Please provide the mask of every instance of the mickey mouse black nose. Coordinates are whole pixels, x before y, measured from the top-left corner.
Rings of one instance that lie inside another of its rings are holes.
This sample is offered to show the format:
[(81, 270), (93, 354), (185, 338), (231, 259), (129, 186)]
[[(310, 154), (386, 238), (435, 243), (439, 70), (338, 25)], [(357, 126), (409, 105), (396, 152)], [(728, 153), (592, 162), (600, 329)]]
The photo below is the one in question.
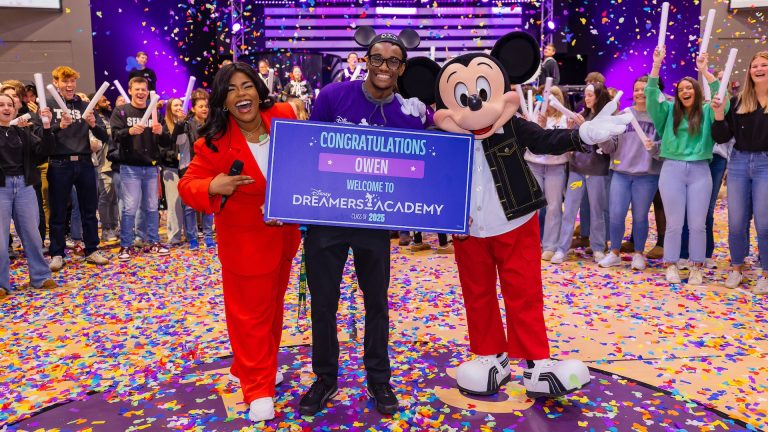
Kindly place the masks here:
[(477, 94), (474, 94), (468, 97), (467, 105), (470, 109), (472, 111), (477, 111), (481, 109), (483, 101), (480, 98)]

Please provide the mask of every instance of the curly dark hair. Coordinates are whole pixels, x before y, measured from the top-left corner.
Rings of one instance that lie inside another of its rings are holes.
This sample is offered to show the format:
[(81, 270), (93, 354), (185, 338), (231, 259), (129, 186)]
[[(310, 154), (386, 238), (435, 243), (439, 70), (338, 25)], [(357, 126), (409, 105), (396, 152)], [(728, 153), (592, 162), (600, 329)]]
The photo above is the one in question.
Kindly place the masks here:
[(223, 66), (214, 77), (210, 98), (208, 119), (205, 124), (200, 130), (200, 135), (204, 137), (206, 146), (217, 153), (218, 149), (212, 142), (221, 138), (227, 131), (229, 120), (229, 114), (225, 109), (225, 104), (229, 89), (230, 81), (235, 73), (240, 72), (244, 74), (254, 83), (260, 100), (259, 107), (260, 110), (266, 110), (273, 106), (275, 102), (269, 95), (269, 91), (264, 83), (258, 76), (256, 71), (248, 64), (241, 62), (237, 62)]

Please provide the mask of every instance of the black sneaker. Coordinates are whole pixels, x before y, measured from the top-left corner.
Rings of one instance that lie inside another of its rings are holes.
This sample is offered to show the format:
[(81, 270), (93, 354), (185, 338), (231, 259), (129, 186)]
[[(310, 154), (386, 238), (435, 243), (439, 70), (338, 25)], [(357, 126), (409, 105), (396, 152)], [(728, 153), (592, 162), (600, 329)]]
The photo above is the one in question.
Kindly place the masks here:
[(389, 383), (381, 383), (377, 384), (368, 384), (367, 389), (368, 395), (376, 401), (376, 408), (381, 414), (390, 415), (395, 414), (399, 408), (399, 402)]
[(312, 385), (309, 390), (305, 393), (300, 402), (299, 411), (302, 415), (306, 415), (310, 416), (314, 415), (323, 409), (328, 401), (338, 393), (338, 388), (336, 382), (332, 385), (327, 384), (321, 379), (317, 379)]

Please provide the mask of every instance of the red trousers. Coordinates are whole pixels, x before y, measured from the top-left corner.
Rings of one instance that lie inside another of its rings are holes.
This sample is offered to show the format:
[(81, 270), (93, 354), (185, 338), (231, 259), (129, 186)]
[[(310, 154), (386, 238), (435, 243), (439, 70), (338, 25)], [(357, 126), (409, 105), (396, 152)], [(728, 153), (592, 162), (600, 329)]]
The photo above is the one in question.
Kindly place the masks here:
[(289, 281), (292, 259), (281, 258), (279, 265), (274, 272), (261, 275), (241, 275), (222, 268), (222, 273), (226, 320), (229, 337), (234, 356), (231, 371), (239, 379), (246, 404), (256, 399), (275, 396), (275, 377), (277, 370), (277, 355), (282, 335), (284, 297)]
[[(550, 354), (544, 317), (540, 254), (540, 243), (538, 218), (535, 214), (528, 222), (514, 230), (501, 235), (485, 238), (469, 237), (465, 240), (454, 240), (455, 253), (466, 310), (471, 351), (478, 355), (488, 355), (507, 352), (510, 357), (531, 360), (549, 358)], [(506, 312), (507, 332), (505, 336), (497, 295), (497, 271), (500, 278), (502, 295)]]

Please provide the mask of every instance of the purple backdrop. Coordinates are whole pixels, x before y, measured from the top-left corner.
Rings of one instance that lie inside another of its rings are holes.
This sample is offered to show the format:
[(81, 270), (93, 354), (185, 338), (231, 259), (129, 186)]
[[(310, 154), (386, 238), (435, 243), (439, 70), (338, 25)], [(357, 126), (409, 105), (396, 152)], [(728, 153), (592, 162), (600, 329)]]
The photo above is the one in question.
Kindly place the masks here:
[[(578, 54), (588, 54), (589, 71), (599, 71), (605, 75), (608, 85), (624, 91), (623, 107), (631, 104), (631, 91), (634, 80), (639, 76), (649, 73), (652, 65), (652, 53), (657, 43), (662, 1), (654, 2), (643, 0), (578, 0), (571, 3), (569, 27), (564, 30), (563, 37), (570, 47), (570, 52)], [(666, 42), (667, 50), (666, 60), (661, 72), (668, 93), (673, 93), (673, 84), (685, 76), (697, 77), (695, 62), (698, 46), (701, 6), (686, 0), (671, 0)], [(717, 50), (718, 46), (713, 40), (712, 48)]]
[[(208, 86), (219, 62), (216, 38), (221, 25), (219, 16), (226, 15), (217, 10), (216, 1), (198, 2), (187, 0), (178, 3), (159, 0), (135, 0), (131, 1), (91, 0), (91, 7), (96, 85), (105, 80), (111, 82), (117, 78), (127, 90), (128, 70), (134, 66), (136, 52), (143, 51), (148, 54), (148, 66), (158, 74), (158, 93), (167, 96), (183, 96), (190, 75), (195, 75), (198, 86)], [(111, 95), (112, 101), (119, 94), (113, 89)]]

